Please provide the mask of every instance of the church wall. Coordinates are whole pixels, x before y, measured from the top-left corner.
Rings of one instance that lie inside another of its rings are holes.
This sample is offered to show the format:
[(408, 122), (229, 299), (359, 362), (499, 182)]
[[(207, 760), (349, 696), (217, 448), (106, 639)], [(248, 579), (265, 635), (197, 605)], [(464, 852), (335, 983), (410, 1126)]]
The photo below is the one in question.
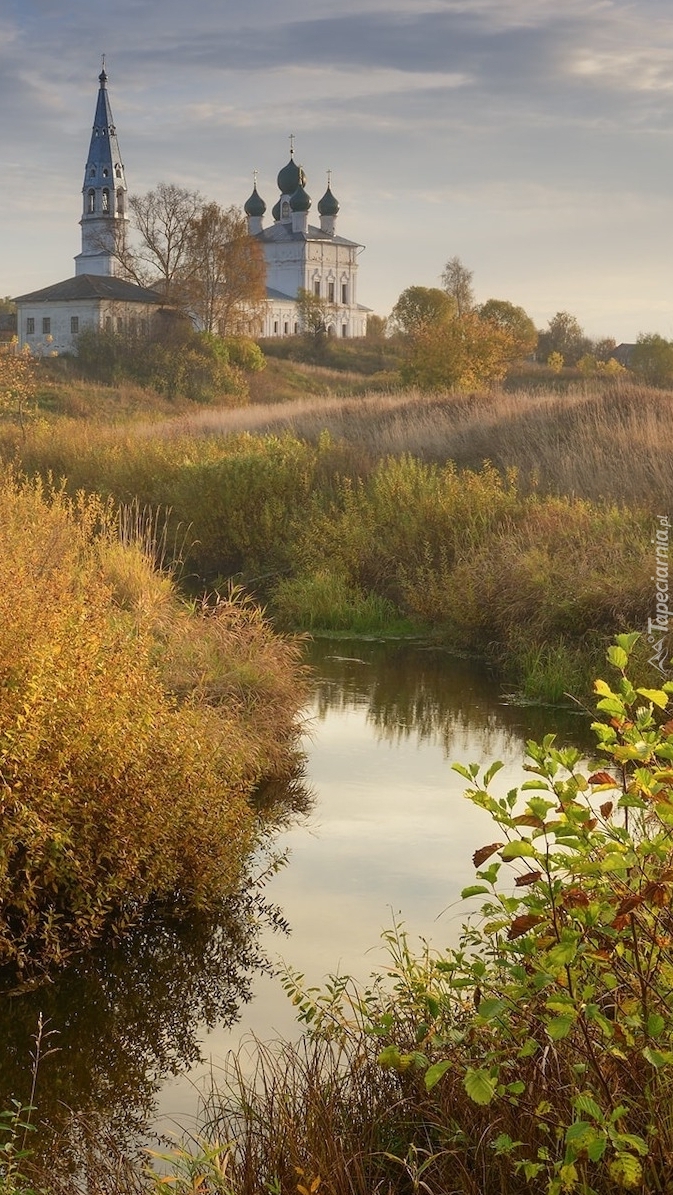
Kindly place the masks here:
[(107, 300), (61, 300), (39, 304), (23, 303), (17, 305), (18, 339), (20, 348), (27, 346), (33, 355), (40, 356), (75, 352), (77, 335), (88, 327), (120, 333), (143, 334), (149, 329), (149, 324), (158, 307), (151, 304), (114, 302)]

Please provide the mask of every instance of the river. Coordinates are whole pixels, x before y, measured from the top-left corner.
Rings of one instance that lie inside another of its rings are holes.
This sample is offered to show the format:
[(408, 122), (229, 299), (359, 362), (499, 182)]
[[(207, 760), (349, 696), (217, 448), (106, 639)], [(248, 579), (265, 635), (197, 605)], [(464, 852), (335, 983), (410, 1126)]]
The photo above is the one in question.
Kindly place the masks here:
[[(364, 979), (385, 960), (379, 936), (396, 922), (440, 947), (455, 942), (467, 912), (459, 891), (473, 879), (472, 852), (494, 838), (490, 818), (464, 798), (465, 781), (449, 767), (452, 762), (504, 762), (493, 788), (501, 793), (522, 781), (525, 740), (555, 730), (560, 741), (588, 744), (587, 718), (573, 712), (512, 704), (477, 664), (417, 645), (340, 640), (317, 640), (307, 649), (315, 680), (307, 718), (305, 783), (312, 795), (311, 811), (275, 837), (273, 852), (288, 857), (260, 891), (229, 908), (220, 923), (161, 924), (136, 930), (122, 946), (80, 958), (47, 986), (0, 1004), (0, 1108), (11, 1095), (27, 1101), (34, 1033), (41, 1012), (49, 1034), (38, 1074), (36, 1103), (43, 1121), (59, 1122), (64, 1106), (76, 1111), (98, 1137), (131, 1148), (151, 1132), (176, 1133), (192, 1125), (201, 1090), (228, 1051), (243, 1041), (251, 1052), (251, 1035), (264, 1039), (298, 1034), (293, 1008), (282, 990), (277, 970), (284, 962), (313, 985), (337, 970)], [(268, 867), (268, 855), (256, 864)]]

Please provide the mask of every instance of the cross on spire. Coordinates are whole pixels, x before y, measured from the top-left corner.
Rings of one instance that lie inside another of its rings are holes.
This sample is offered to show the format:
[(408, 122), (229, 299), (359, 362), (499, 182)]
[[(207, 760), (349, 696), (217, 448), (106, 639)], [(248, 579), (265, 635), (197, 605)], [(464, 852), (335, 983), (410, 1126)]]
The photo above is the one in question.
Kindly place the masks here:
[(293, 156), (294, 152), (294, 135), (292, 132), (289, 136), (290, 144), (290, 155)]

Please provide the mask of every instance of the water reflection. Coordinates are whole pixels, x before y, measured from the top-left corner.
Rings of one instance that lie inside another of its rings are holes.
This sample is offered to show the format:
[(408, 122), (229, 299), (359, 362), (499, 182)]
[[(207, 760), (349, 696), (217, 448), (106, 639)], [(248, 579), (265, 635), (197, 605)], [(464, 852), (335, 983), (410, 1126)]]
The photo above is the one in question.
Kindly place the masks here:
[(47, 1045), (56, 1049), (44, 1058), (39, 1068), (36, 1100), (39, 1110), (41, 1152), (48, 1150), (51, 1130), (64, 1126), (70, 1109), (78, 1113), (60, 1143), (59, 1156), (80, 1167), (83, 1148), (77, 1123), (86, 1124), (88, 1134), (128, 1149), (144, 1137), (157, 1109), (157, 1094), (166, 1077), (186, 1070), (200, 1059), (198, 1032), (206, 1026), (231, 1026), (250, 997), (253, 974), (270, 967), (260, 944), (260, 928), (279, 921), (276, 910), (255, 894), (227, 902), (216, 917), (193, 917), (186, 921), (154, 920), (136, 928), (120, 946), (98, 950), (72, 964), (51, 983), (32, 992), (0, 1002), (0, 1109), (13, 1097), (27, 1104), (30, 1091), (30, 1056), (40, 1012), (51, 1034)]
[(578, 709), (517, 705), (504, 697), (501, 686), (477, 660), (467, 659), (433, 647), (378, 641), (316, 640), (310, 647), (310, 659), (315, 671), (315, 711), (322, 720), (328, 713), (366, 707), (367, 721), (378, 737), (394, 743), (409, 738), (439, 744), (451, 758), (478, 736), (484, 759), (490, 759), (492, 749), (506, 742), (520, 750), (522, 738), (541, 738), (553, 728), (560, 739), (590, 746), (589, 719)]

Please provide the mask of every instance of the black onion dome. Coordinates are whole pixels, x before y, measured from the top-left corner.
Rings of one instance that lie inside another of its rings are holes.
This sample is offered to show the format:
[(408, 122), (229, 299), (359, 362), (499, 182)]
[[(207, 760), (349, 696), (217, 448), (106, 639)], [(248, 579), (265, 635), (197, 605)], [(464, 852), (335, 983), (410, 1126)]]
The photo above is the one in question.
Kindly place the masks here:
[(325, 193), (318, 203), (318, 211), (321, 216), (336, 216), (339, 211), (339, 204), (333, 194), (329, 185)]
[(292, 156), (286, 166), (282, 168), (277, 177), (277, 184), (281, 194), (291, 195), (301, 186), (305, 183), (306, 179), (303, 169), (295, 163), (294, 159)]
[(281, 217), (280, 198), (273, 207), (272, 210), (272, 216), (275, 222), (279, 222)]
[(255, 185), (252, 193), (244, 205), (244, 211), (247, 216), (252, 217), (262, 217), (265, 213), (267, 209), (267, 205), (259, 194)]
[(311, 206), (311, 198), (300, 184), (290, 198), (290, 207), (293, 212), (308, 212)]

